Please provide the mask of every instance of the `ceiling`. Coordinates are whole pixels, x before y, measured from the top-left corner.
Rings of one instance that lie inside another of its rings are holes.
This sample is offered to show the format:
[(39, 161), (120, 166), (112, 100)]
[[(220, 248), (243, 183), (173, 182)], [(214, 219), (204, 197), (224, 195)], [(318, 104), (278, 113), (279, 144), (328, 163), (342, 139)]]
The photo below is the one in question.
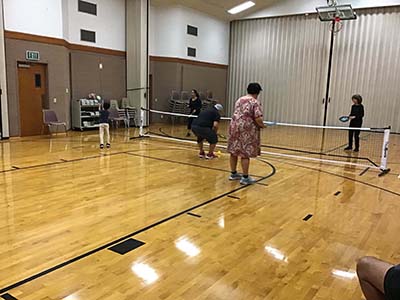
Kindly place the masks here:
[(253, 0), (256, 4), (255, 6), (245, 11), (240, 14), (235, 15), (231, 15), (226, 11), (228, 10), (246, 1), (247, 0), (151, 0), (151, 4), (159, 6), (162, 5), (180, 5), (188, 7), (200, 11), (218, 18), (224, 20), (233, 20), (242, 18), (261, 9), (265, 8), (279, 1), (280, 0)]

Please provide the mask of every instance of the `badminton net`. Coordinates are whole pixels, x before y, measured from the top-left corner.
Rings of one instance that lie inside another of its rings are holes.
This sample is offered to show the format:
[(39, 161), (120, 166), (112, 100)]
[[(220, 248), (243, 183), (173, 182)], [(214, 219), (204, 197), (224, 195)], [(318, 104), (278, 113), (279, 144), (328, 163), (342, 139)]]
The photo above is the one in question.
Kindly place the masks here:
[[(360, 132), (360, 152), (358, 153), (343, 150), (348, 146), (348, 138), (349, 132), (352, 128), (345, 127), (319, 126), (299, 124), (281, 123), (274, 123), (265, 121), (267, 127), (261, 131), (261, 137), (262, 153), (276, 156), (337, 164), (345, 164), (374, 169), (378, 169), (384, 172), (388, 171), (387, 162), (389, 140), (390, 138), (390, 127), (386, 128), (359, 128)], [(196, 141), (194, 134), (187, 129), (187, 124), (190, 117), (197, 118), (194, 116), (164, 111), (142, 109), (142, 124), (143, 124), (146, 113), (149, 127), (141, 128), (141, 135), (149, 135), (154, 137), (174, 139), (177, 140)], [(226, 145), (228, 138), (228, 131), (230, 120), (228, 117), (222, 117), (219, 127), (219, 145)]]

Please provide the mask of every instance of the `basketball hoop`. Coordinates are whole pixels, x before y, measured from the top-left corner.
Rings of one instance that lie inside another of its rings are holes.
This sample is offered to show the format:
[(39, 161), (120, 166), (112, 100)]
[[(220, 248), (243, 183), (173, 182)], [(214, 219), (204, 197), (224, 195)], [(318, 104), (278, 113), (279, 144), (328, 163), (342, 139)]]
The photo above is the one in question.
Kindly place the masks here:
[(343, 29), (343, 23), (340, 17), (336, 16), (338, 17), (335, 17), (333, 21), (331, 22), (330, 27), (330, 31), (333, 31), (335, 34), (339, 32)]

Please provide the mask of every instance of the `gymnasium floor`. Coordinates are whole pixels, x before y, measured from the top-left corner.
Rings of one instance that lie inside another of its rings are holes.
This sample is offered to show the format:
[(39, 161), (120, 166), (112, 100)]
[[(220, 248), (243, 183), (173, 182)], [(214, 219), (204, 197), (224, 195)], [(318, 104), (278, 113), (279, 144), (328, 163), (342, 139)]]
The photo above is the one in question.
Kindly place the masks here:
[[(373, 170), (360, 176), (361, 169), (312, 163), (267, 156), (252, 161), (251, 171), (260, 181), (255, 186), (242, 187), (236, 182), (228, 182), (228, 154), (213, 161), (199, 160), (195, 145), (154, 139), (128, 140), (137, 132), (120, 130), (113, 132), (112, 150), (99, 151), (97, 132), (71, 133), (67, 136), (24, 138), (1, 142), (0, 192), (3, 196), (0, 203), (0, 296), (7, 293), (18, 299), (62, 299), (66, 300), (115, 299), (254, 299), (354, 300), (362, 298), (355, 273), (355, 260), (364, 255), (374, 255), (393, 262), (400, 262), (400, 223), (400, 194), (399, 175), (400, 136), (392, 135), (390, 165), (393, 173), (379, 178)], [(107, 249), (129, 238), (144, 242), (142, 246), (122, 256)]]

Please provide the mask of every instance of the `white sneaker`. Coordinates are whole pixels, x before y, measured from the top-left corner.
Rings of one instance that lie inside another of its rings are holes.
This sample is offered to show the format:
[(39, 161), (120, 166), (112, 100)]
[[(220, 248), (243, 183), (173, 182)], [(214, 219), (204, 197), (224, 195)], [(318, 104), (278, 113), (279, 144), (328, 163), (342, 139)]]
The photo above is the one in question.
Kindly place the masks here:
[(229, 175), (229, 180), (232, 181), (241, 180), (242, 178), (242, 174), (237, 173), (233, 174), (231, 173), (230, 177)]
[(242, 185), (251, 185), (257, 182), (255, 181), (257, 180), (255, 180), (249, 176), (249, 177), (246, 178), (244, 177), (241, 178), (240, 183)]

